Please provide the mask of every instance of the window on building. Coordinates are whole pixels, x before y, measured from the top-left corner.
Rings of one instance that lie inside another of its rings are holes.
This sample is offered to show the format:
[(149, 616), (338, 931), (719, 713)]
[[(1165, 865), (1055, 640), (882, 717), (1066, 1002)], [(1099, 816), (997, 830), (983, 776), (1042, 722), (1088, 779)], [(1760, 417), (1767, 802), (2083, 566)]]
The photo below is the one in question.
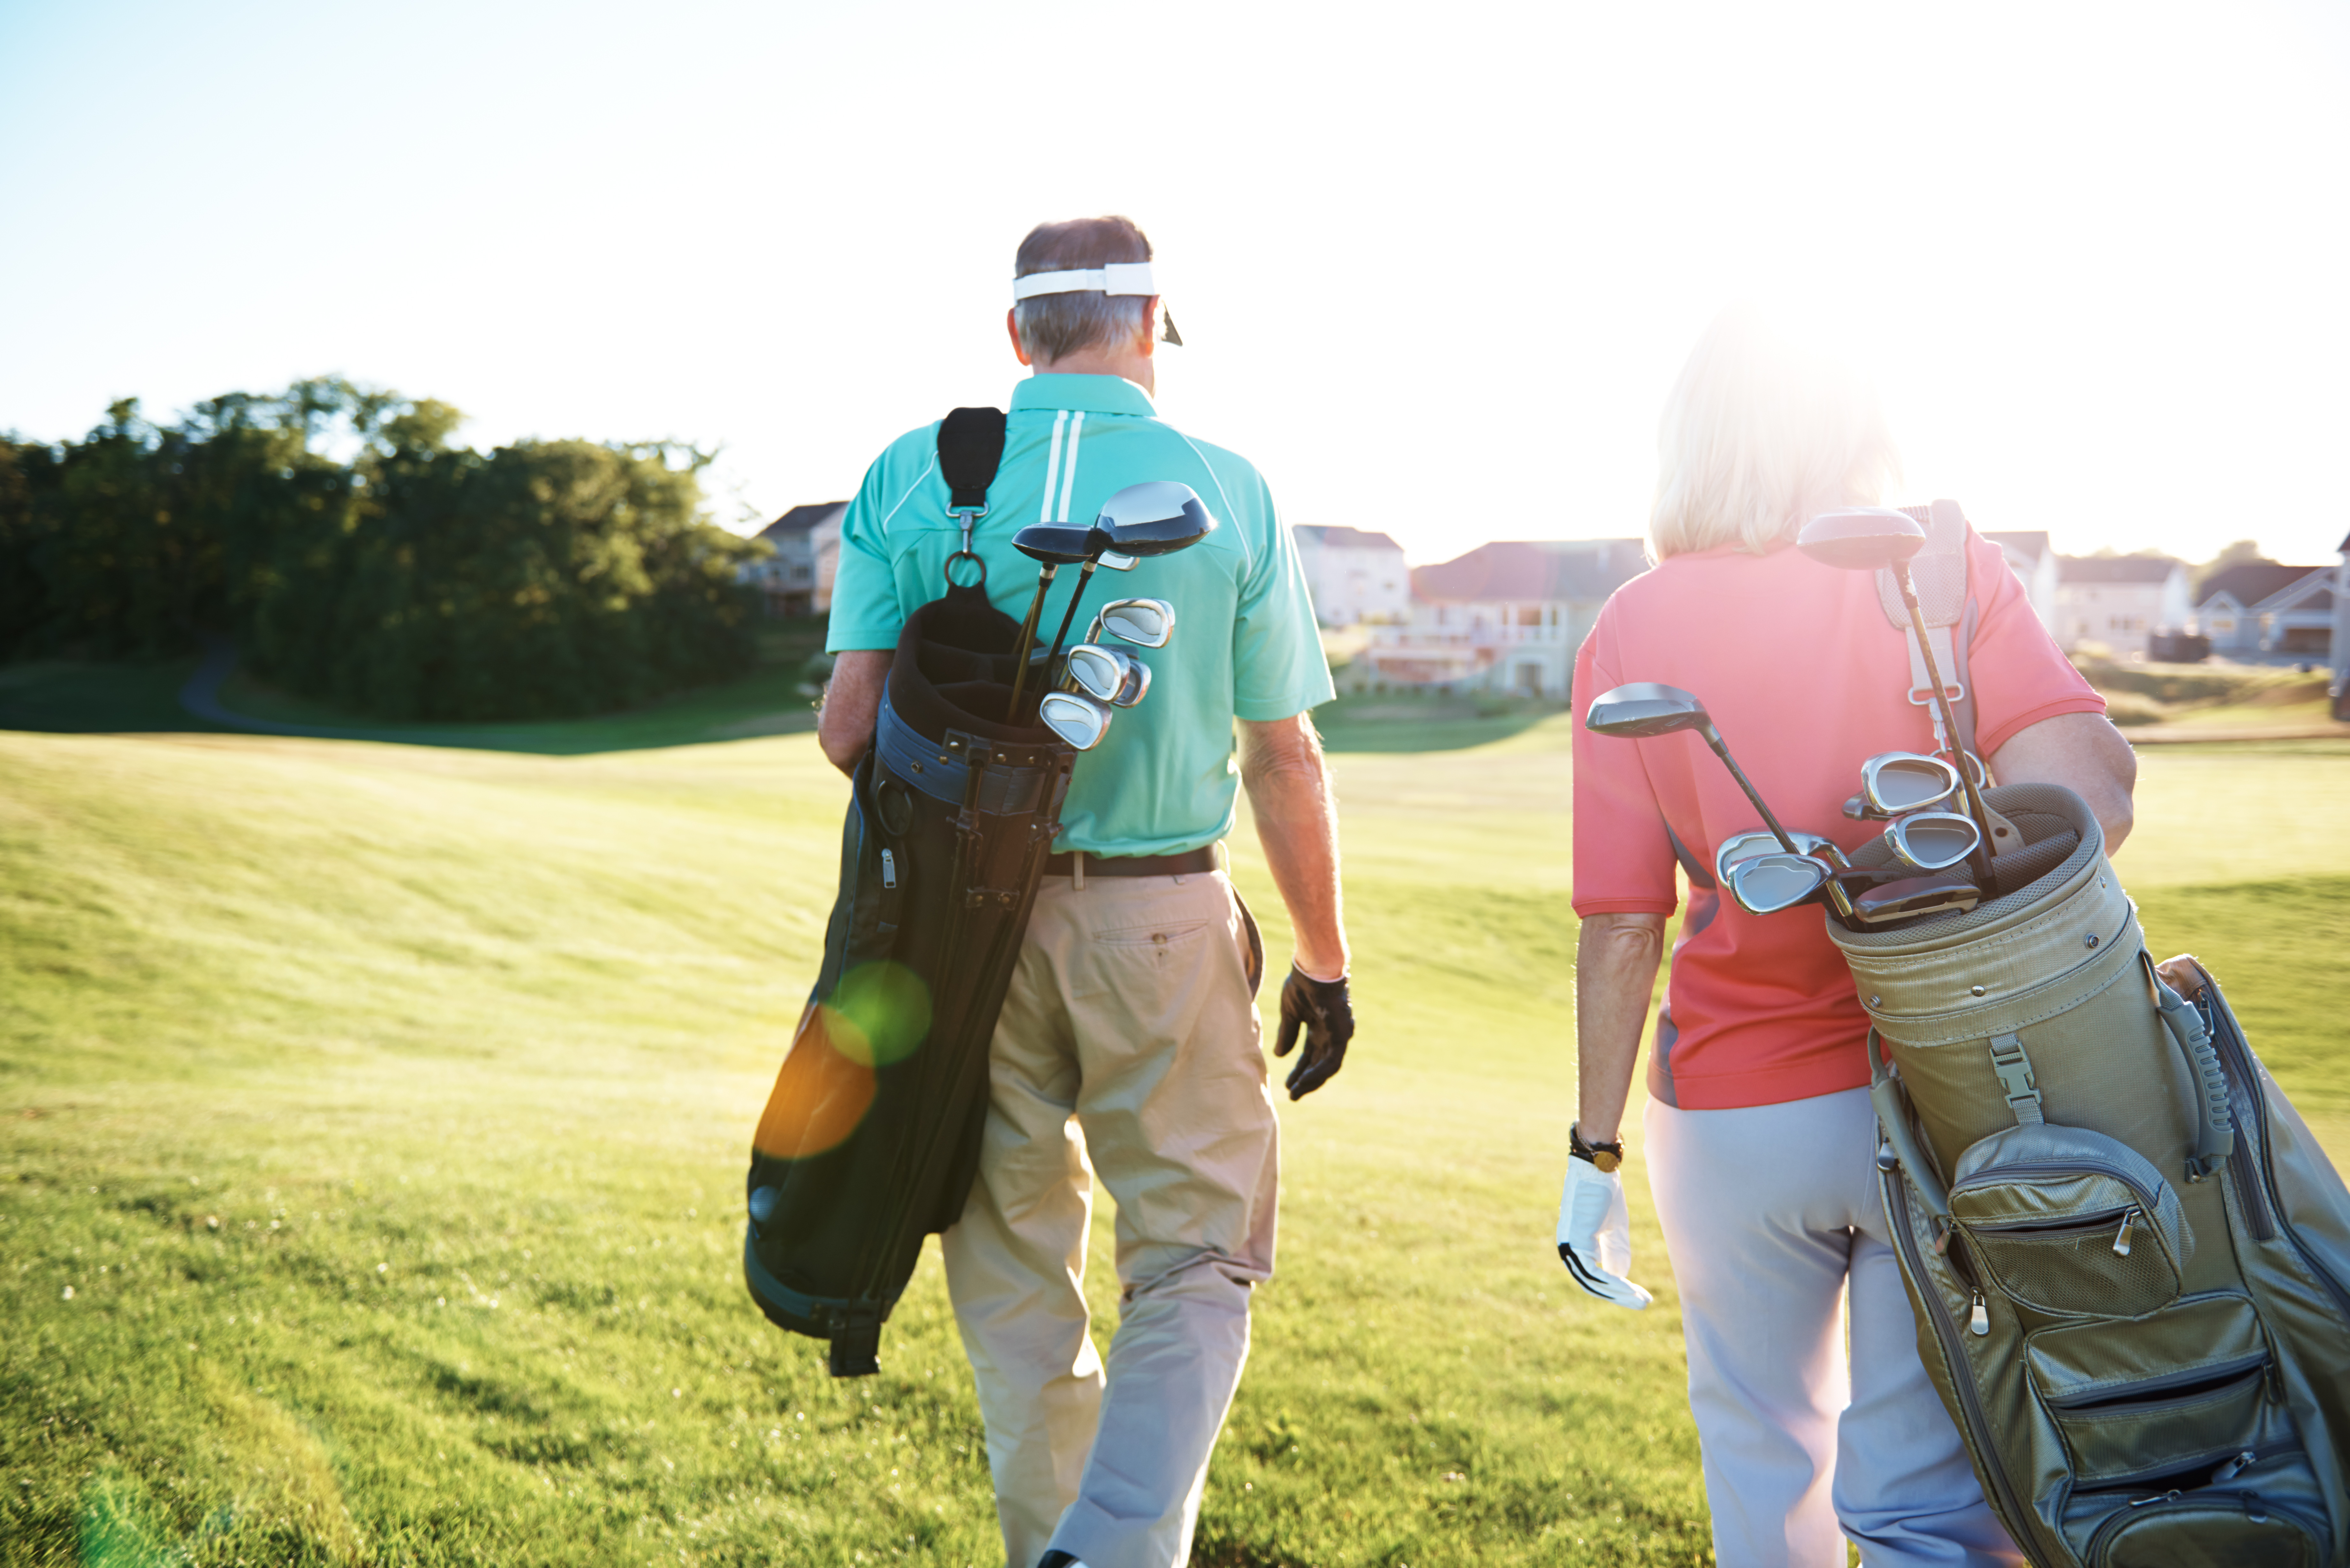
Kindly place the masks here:
[(1542, 624), (1542, 607), (1538, 605), (1523, 605), (1516, 607), (1516, 623), (1521, 626), (1538, 626)]

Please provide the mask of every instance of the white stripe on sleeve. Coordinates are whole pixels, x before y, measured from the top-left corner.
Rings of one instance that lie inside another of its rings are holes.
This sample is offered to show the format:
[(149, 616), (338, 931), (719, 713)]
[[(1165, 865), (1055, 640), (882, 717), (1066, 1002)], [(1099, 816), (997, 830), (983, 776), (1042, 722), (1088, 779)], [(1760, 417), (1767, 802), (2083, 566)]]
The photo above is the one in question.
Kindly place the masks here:
[(1071, 420), (1062, 479), (1057, 522), (1067, 524), (1076, 469), (1080, 432), (1085, 418), (1085, 410), (1076, 410)]
[(1043, 502), (1038, 521), (1045, 524), (1052, 522), (1055, 486), (1060, 464), (1063, 431), (1068, 418), (1068, 410), (1058, 410), (1056, 414), (1051, 437), (1046, 474), (1045, 479)]

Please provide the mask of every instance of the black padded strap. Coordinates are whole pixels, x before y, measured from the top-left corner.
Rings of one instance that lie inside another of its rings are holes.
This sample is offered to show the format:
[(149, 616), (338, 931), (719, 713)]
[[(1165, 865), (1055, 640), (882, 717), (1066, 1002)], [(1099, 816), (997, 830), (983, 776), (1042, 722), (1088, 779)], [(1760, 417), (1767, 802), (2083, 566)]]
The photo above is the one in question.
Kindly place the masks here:
[(940, 471), (952, 491), (950, 510), (985, 510), (987, 491), (997, 472), (1005, 441), (1006, 416), (1003, 410), (990, 407), (957, 408), (941, 421), (936, 440)]

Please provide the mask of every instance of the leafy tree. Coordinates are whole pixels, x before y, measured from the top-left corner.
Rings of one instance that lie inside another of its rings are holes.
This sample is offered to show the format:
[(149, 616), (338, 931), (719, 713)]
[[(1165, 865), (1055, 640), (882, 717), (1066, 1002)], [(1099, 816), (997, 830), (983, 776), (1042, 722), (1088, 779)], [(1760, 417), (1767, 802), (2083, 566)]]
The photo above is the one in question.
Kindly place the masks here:
[(2206, 583), (2220, 573), (2239, 566), (2278, 564), (2262, 554), (2256, 540), (2241, 539), (2226, 545), (2213, 559), (2194, 568), (2192, 573), (2193, 587), (2199, 597)]
[(700, 501), (704, 454), (675, 446), (529, 441), (483, 453), (451, 444), (463, 415), (451, 406), (327, 379), (301, 382), (271, 398), (233, 393), (199, 405), (174, 428), (152, 427), (126, 401), (83, 441), (55, 448), (0, 441), (0, 652), (82, 648), (101, 654), (154, 653), (186, 647), (203, 633), (232, 634), (257, 671), (296, 691), (392, 718), (508, 719), (599, 711), (741, 671), (753, 659), (753, 598), (736, 581), (739, 566), (765, 547), (709, 524)]

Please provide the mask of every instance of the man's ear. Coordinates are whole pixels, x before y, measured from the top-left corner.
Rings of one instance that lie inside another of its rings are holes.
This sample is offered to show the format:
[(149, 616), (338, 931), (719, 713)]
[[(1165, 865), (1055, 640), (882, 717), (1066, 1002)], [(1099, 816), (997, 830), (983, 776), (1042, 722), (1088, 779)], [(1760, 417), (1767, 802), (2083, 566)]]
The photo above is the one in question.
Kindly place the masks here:
[(1156, 344), (1156, 327), (1161, 308), (1161, 296), (1152, 296), (1148, 298), (1142, 323), (1137, 344), (1138, 352), (1145, 358), (1154, 358)]
[(1022, 344), (1016, 322), (1016, 306), (1007, 310), (1006, 326), (1013, 350), (1021, 365), (1029, 366), (1032, 362), (1030, 355)]

